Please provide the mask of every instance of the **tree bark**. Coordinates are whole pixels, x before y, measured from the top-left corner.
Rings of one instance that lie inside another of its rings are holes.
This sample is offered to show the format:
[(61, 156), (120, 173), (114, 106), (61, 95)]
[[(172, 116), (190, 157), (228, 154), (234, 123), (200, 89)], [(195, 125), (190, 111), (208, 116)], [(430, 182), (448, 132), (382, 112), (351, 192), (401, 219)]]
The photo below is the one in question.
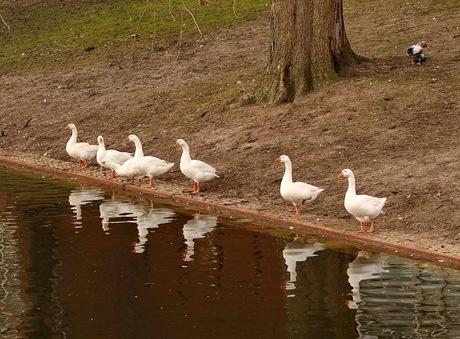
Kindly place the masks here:
[(359, 59), (351, 49), (346, 35), (343, 17), (342, 0), (271, 0), (271, 45), (268, 64), (259, 86), (255, 90), (251, 101), (275, 104), (294, 101), (296, 97), (319, 88), (337, 79), (339, 75), (346, 74), (348, 68)]

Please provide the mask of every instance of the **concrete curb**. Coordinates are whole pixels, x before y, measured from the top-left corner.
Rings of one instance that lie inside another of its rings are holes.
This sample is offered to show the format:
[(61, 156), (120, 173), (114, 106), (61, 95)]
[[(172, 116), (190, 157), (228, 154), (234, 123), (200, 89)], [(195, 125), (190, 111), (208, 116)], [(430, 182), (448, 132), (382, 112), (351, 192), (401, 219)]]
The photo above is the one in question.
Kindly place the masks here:
[(217, 213), (224, 214), (240, 218), (248, 218), (285, 228), (302, 230), (312, 233), (347, 241), (353, 243), (358, 246), (363, 246), (386, 252), (395, 252), (403, 256), (415, 259), (421, 259), (454, 266), (456, 268), (460, 268), (460, 257), (411, 246), (395, 244), (373, 239), (357, 233), (348, 233), (317, 225), (291, 220), (282, 219), (271, 215), (254, 211), (219, 204), (182, 195), (168, 193), (115, 181), (74, 172), (30, 163), (6, 157), (0, 156), (0, 162), (13, 167), (48, 173), (65, 179), (74, 178), (82, 182), (103, 186), (131, 193), (141, 194), (145, 196), (169, 201), (180, 205), (184, 205)]

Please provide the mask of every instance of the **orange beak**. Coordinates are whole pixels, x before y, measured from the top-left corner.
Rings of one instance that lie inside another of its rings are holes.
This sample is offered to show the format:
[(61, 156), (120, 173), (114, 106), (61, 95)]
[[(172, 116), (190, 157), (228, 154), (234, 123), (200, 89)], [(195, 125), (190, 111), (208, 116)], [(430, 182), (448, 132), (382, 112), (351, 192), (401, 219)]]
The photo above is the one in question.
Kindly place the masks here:
[(342, 171), (338, 176), (338, 178), (340, 178), (344, 177), (344, 175)]
[(70, 126), (68, 125), (64, 128), (66, 129), (70, 129)]
[(127, 137), (123, 140), (128, 141), (129, 141), (129, 137)]
[(180, 145), (177, 141), (174, 145), (175, 147)]
[(277, 162), (280, 162), (281, 160), (281, 159), (279, 156), (278, 158), (274, 160)]

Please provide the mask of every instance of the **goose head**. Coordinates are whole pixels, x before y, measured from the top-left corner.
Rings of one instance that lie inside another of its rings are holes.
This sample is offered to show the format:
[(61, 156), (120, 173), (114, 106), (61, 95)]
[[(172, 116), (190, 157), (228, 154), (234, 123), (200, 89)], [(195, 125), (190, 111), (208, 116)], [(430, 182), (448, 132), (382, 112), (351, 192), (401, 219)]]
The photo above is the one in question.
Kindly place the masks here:
[(138, 140), (138, 137), (136, 135), (132, 134), (130, 135), (124, 139), (126, 140), (124, 141), (133, 141)]
[(187, 143), (182, 139), (178, 139), (175, 144), (174, 146), (180, 146), (182, 147), (187, 145)]
[(76, 127), (73, 123), (69, 123), (65, 128), (65, 129), (69, 129), (73, 130), (77, 128)]
[(101, 143), (101, 146), (104, 142), (104, 140), (102, 136), (98, 136), (97, 140), (100, 145)]
[(349, 169), (344, 169), (338, 176), (338, 178), (348, 177), (352, 177), (353, 176), (353, 172)]
[(286, 155), (282, 155), (276, 159), (274, 160), (277, 162), (281, 162), (285, 163), (290, 161), (290, 158)]

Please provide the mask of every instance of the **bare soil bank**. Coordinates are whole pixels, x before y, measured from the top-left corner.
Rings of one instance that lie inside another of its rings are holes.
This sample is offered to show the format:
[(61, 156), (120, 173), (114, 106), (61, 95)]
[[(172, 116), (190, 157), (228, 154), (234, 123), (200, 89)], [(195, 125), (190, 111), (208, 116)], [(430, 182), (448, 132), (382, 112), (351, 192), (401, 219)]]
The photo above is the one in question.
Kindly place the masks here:
[[(109, 148), (132, 151), (133, 145), (123, 141), (128, 134), (138, 134), (147, 153), (176, 163), (174, 171), (159, 178), (155, 190), (187, 195), (184, 191), (193, 184), (178, 171), (180, 151), (173, 147), (176, 139), (183, 138), (189, 143), (192, 155), (216, 167), (221, 178), (204, 185), (206, 190), (194, 198), (264, 213), (285, 219), (292, 213), (292, 206), (279, 196), (279, 184), (285, 167), (273, 161), (281, 154), (288, 154), (293, 162), (295, 180), (304, 181), (326, 189), (316, 201), (303, 207), (298, 221), (315, 224), (353, 234), (360, 227), (342, 206), (347, 182), (336, 177), (343, 168), (352, 168), (356, 176), (358, 193), (388, 198), (383, 214), (377, 219), (376, 233), (361, 236), (393, 244), (404, 245), (460, 257), (459, 145), (458, 128), (460, 121), (460, 30), (456, 21), (459, 8), (439, 8), (436, 1), (421, 0), (415, 8), (402, 1), (371, 0), (346, 7), (347, 30), (352, 47), (359, 54), (369, 57), (372, 61), (358, 66), (350, 75), (322, 90), (312, 93), (293, 103), (271, 107), (258, 105), (223, 111), (225, 101), (251, 89), (264, 69), (268, 52), (268, 22), (264, 19), (222, 31), (210, 33), (195, 43), (159, 53), (151, 59), (138, 60), (128, 55), (117, 60), (80, 63), (73, 68), (54, 66), (46, 70), (0, 75), (1, 121), (0, 153), (9, 157), (71, 171), (75, 165), (65, 152), (65, 144), (70, 136), (64, 128), (68, 122), (76, 123), (80, 140), (95, 143), (97, 135), (103, 135)], [(404, 53), (408, 46), (422, 39), (428, 41), (427, 60), (422, 66), (411, 66)], [(96, 176), (103, 176), (95, 166), (81, 172)]]

